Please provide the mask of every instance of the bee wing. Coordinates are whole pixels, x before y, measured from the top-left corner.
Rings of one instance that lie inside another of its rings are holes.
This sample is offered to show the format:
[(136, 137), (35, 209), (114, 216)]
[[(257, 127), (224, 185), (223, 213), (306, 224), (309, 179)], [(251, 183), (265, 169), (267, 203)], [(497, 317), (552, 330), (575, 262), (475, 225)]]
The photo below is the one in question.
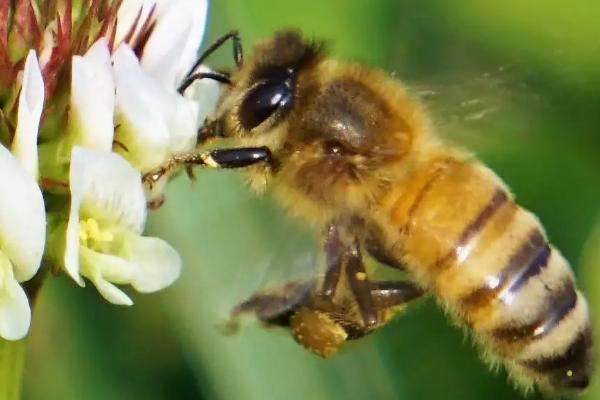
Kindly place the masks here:
[(436, 125), (443, 127), (440, 131), (443, 135), (458, 136), (465, 136), (474, 131), (480, 136), (482, 131), (481, 126), (487, 122), (501, 117), (503, 113), (509, 112), (510, 105), (514, 105), (516, 101), (532, 103), (539, 102), (541, 98), (526, 84), (526, 78), (530, 74), (523, 66), (513, 65), (511, 66), (502, 66), (490, 71), (466, 72), (459, 75), (442, 76), (435, 82), (422, 83), (414, 82), (408, 84), (409, 88), (436, 117)]
[(283, 219), (281, 223), (278, 222), (271, 226), (269, 244), (272, 248), (267, 259), (254, 269), (253, 274), (254, 287), (251, 293), (242, 294), (231, 311), (228, 331), (236, 331), (238, 318), (247, 314), (254, 314), (260, 321), (271, 324), (286, 325), (292, 312), (303, 305), (315, 287), (322, 272), (322, 262), (319, 256), (319, 247), (315, 237), (290, 221)]

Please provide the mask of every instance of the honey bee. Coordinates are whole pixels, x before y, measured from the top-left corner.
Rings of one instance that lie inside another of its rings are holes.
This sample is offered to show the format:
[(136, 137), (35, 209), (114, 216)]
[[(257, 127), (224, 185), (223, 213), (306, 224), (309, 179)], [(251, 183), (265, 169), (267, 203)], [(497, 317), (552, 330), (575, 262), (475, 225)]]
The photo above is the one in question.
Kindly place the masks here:
[[(593, 337), (587, 301), (577, 288), (572, 271), (560, 252), (550, 245), (538, 218), (518, 205), (505, 182), (472, 155), (439, 139), (427, 113), (402, 84), (381, 71), (331, 59), (321, 44), (305, 40), (297, 31), (283, 31), (256, 47), (250, 59), (243, 61), (239, 36), (233, 31), (207, 51), (206, 55), (232, 37), (237, 69), (231, 73), (190, 73), (181, 91), (195, 79), (212, 78), (226, 84), (213, 119), (208, 122), (200, 140), (224, 137), (235, 139), (236, 147), (178, 156), (144, 179), (151, 181), (165, 174), (175, 165), (199, 164), (219, 168), (247, 168), (251, 187), (260, 192), (269, 187), (284, 208), (322, 232), (326, 267), (322, 275), (302, 282), (291, 282), (274, 292), (258, 293), (235, 308), (234, 315), (249, 311), (265, 322), (288, 326), (297, 341), (313, 352), (326, 358), (334, 354), (346, 340), (356, 339), (381, 327), (410, 301), (424, 294), (432, 294), (453, 319), (470, 331), (490, 362), (502, 362), (515, 382), (530, 388), (534, 383), (545, 389), (580, 391), (588, 386), (593, 367)], [(366, 256), (406, 272), (408, 279), (396, 281), (374, 281), (365, 270)]]

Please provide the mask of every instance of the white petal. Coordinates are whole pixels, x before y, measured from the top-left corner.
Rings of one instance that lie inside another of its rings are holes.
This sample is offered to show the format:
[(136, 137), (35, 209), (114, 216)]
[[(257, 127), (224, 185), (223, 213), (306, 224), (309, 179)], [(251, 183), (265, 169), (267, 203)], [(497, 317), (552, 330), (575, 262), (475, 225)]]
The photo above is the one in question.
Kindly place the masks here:
[(112, 147), (114, 130), (113, 125), (113, 119), (115, 90), (108, 46), (106, 39), (102, 38), (93, 45), (84, 56), (74, 56), (72, 62), (72, 75), (71, 108), (69, 119), (69, 128), (74, 137), (74, 144), (109, 151)]
[(205, 34), (205, 29), (207, 24), (208, 4), (208, 0), (182, 0), (189, 4), (190, 11), (192, 14), (192, 18), (190, 34), (181, 55), (178, 74), (176, 77), (178, 82), (182, 80), (197, 59), (199, 50)]
[[(140, 233), (144, 227), (146, 215), (146, 203), (140, 174), (127, 161), (117, 154), (110, 152), (101, 151), (75, 146), (71, 155), (70, 184), (72, 200), (81, 201), (81, 208), (80, 213), (111, 225), (116, 225), (133, 232)], [(74, 214), (70, 218), (75, 218)]]
[(184, 98), (178, 95), (174, 100), (174, 113), (168, 116), (167, 122), (171, 133), (168, 148), (169, 156), (175, 154), (192, 151), (196, 145), (198, 128), (204, 123), (204, 118), (200, 119), (200, 110), (197, 102)]
[(31, 49), (26, 60), (23, 75), (23, 81), (21, 91), (19, 98), (18, 115), (18, 120), (15, 135), (12, 144), (12, 152), (21, 162), (29, 173), (37, 180), (38, 174), (38, 164), (37, 141), (40, 120), (44, 102), (44, 85), (40, 68), (35, 51)]
[(16, 279), (21, 282), (32, 278), (39, 268), (44, 248), (46, 232), (46, 220), (44, 204), (42, 194), (37, 184), (31, 176), (11, 154), (7, 149), (0, 145), (0, 183), (1, 187), (0, 204), (0, 243), (1, 249), (10, 259), (14, 266)]
[(120, 45), (114, 56), (114, 68), (117, 87), (116, 92), (116, 109), (119, 128), (116, 133), (116, 139), (125, 145), (127, 149), (123, 154), (135, 167), (144, 172), (154, 168), (167, 160), (174, 152), (187, 151), (191, 150), (195, 144), (198, 117), (197, 110), (193, 101), (185, 99), (173, 90), (167, 90), (146, 74), (141, 68), (132, 50), (128, 46)]
[(86, 248), (81, 247), (82, 267), (82, 274), (91, 280), (102, 296), (111, 303), (121, 305), (133, 305), (132, 301), (124, 292), (110, 282), (121, 283), (128, 283), (130, 279), (132, 269), (131, 265), (121, 258), (106, 254), (98, 253)]
[(106, 254), (100, 253), (85, 247), (81, 246), (80, 251), (82, 263), (81, 272), (83, 276), (90, 277), (99, 274), (106, 280), (118, 284), (128, 284), (131, 280), (133, 275), (134, 267), (130, 262), (120, 257), (110, 254)]
[[(184, 92), (184, 97), (189, 100), (192, 101), (197, 110), (196, 113), (197, 117), (196, 126), (199, 127), (203, 125), (206, 118), (210, 115), (214, 113), (219, 98), (221, 85), (217, 81), (210, 79), (195, 80)], [(208, 72), (211, 70), (205, 66), (201, 65), (194, 72)]]
[(29, 329), (31, 318), (31, 311), (29, 305), (28, 299), (24, 291), (15, 279), (11, 279), (4, 287), (0, 294), (0, 337), (9, 340), (18, 340), (25, 337)]
[(127, 240), (126, 247), (124, 251), (128, 253), (127, 259), (135, 266), (135, 273), (132, 278), (131, 284), (137, 291), (145, 293), (154, 292), (162, 289), (172, 284), (180, 275), (182, 261), (180, 256), (174, 248), (164, 241), (160, 239), (151, 237), (132, 237)]
[[(65, 243), (64, 266), (67, 273), (80, 287), (86, 286), (80, 274), (80, 240), (79, 236), (80, 228), (80, 217), (79, 217), (81, 202), (81, 196), (72, 193), (69, 218), (66, 231)], [(73, 182), (71, 179), (71, 186), (73, 186)], [(79, 182), (76, 186), (80, 185)]]
[(106, 69), (112, 69), (112, 64), (109, 47), (108, 46), (108, 41), (105, 37), (101, 37), (87, 50), (83, 57), (87, 60), (105, 68)]
[[(115, 43), (119, 44), (130, 31), (139, 14), (139, 21), (144, 21), (146, 20), (156, 1), (157, 0), (124, 0), (119, 8), (117, 16), (117, 24), (115, 38)], [(139, 22), (136, 28), (141, 27)]]
[(100, 277), (95, 278), (91, 279), (93, 283), (100, 293), (105, 299), (113, 304), (130, 306), (134, 304), (130, 297), (126, 295), (123, 291), (116, 286)]
[(80, 247), (79, 242), (79, 212), (80, 202), (71, 201), (71, 210), (69, 216), (69, 221), (67, 225), (67, 230), (65, 240), (65, 254), (64, 258), (65, 270), (69, 275), (79, 286), (84, 287), (85, 283), (79, 272), (79, 251)]
[(157, 23), (149, 39), (144, 48), (142, 59), (142, 65), (148, 73), (166, 87), (175, 88), (179, 82), (192, 66), (197, 56), (197, 52), (203, 37), (207, 11), (207, 2), (200, 0), (174, 0), (164, 1), (158, 2), (157, 13)]

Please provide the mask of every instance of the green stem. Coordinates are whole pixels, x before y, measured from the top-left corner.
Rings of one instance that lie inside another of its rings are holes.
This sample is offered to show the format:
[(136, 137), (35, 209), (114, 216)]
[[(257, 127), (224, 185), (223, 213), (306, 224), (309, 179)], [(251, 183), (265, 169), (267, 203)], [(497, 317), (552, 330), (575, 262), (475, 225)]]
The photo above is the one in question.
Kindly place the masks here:
[(21, 391), (21, 382), (25, 363), (26, 345), (26, 339), (15, 341), (8, 341), (0, 338), (0, 400), (7, 400), (20, 399)]
[[(10, 341), (0, 338), (0, 400), (17, 400), (21, 398), (22, 381), (26, 354), (27, 338), (16, 341)], [(32, 314), (37, 296), (50, 268), (48, 265), (44, 265), (34, 278), (23, 284), (29, 300)]]

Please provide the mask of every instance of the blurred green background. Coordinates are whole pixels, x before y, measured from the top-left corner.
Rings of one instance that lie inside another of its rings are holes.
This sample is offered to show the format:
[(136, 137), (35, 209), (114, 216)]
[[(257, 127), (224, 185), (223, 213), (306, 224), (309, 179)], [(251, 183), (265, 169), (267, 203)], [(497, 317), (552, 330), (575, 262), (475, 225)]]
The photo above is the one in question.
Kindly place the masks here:
[[(353, 345), (332, 360), (324, 361), (307, 353), (284, 331), (264, 329), (252, 320), (246, 320), (237, 335), (225, 336), (220, 328), (233, 304), (277, 278), (310, 269), (314, 257), (313, 238), (302, 225), (288, 219), (269, 198), (258, 199), (249, 194), (236, 173), (201, 172), (194, 186), (181, 176), (169, 186), (167, 205), (150, 216), (149, 233), (168, 239), (181, 253), (186, 263), (181, 279), (165, 292), (154, 295), (135, 295), (136, 306), (128, 309), (109, 306), (90, 286), (83, 291), (65, 279), (52, 279), (43, 289), (36, 310), (25, 376), (25, 396), (29, 399), (368, 399), (519, 399), (523, 397), (507, 383), (503, 372), (494, 373), (482, 364), (472, 346), (430, 300), (420, 302), (386, 328)], [(407, 82), (428, 103), (440, 134), (471, 149), (504, 178), (517, 194), (518, 201), (541, 217), (551, 239), (571, 261), (596, 312), (600, 316), (600, 39), (600, 2), (590, 1), (528, 0), (524, 1), (364, 0), (277, 1), (273, 0), (213, 0), (206, 43), (232, 29), (240, 29), (247, 52), (255, 42), (283, 27), (299, 27), (309, 36), (326, 39), (334, 56), (386, 69)], [(213, 67), (232, 65), (229, 47), (211, 59)], [(600, 376), (586, 398), (600, 400)]]

